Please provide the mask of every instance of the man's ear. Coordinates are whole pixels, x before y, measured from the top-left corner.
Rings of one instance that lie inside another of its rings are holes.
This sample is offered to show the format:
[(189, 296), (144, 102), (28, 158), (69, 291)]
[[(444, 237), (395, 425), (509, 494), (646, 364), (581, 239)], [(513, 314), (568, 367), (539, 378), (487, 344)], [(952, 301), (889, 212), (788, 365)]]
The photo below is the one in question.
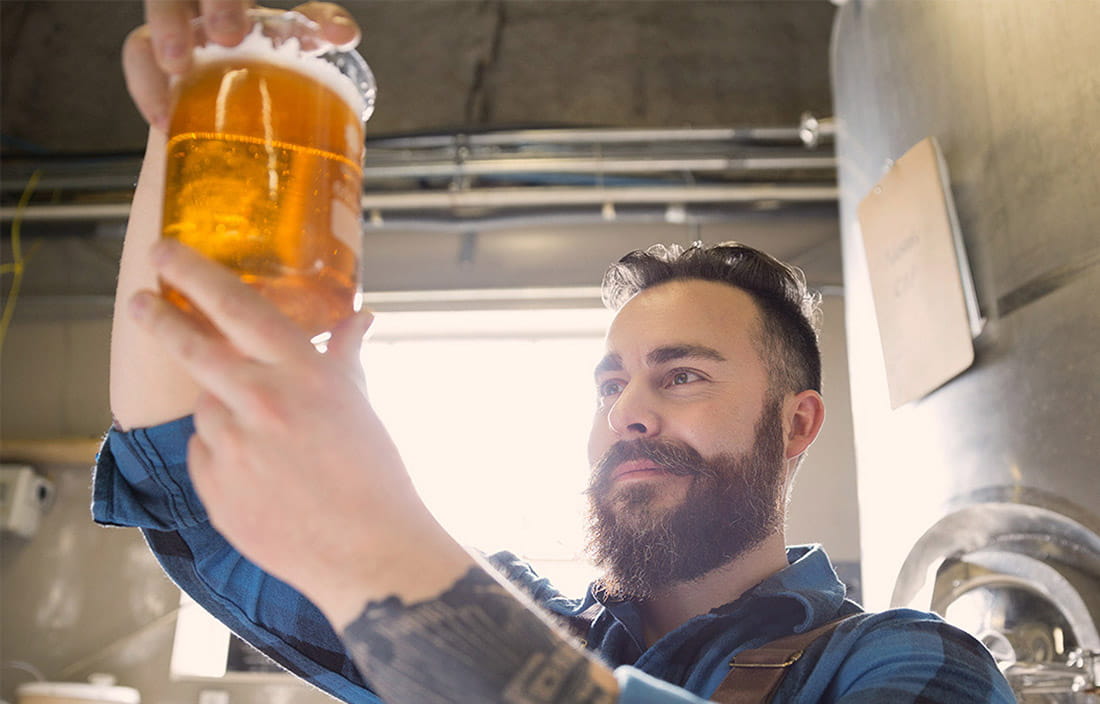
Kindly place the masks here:
[(797, 394), (789, 396), (784, 404), (785, 434), (785, 458), (789, 460), (800, 455), (807, 450), (816, 438), (822, 426), (825, 416), (824, 402), (820, 394), (812, 390), (806, 390)]

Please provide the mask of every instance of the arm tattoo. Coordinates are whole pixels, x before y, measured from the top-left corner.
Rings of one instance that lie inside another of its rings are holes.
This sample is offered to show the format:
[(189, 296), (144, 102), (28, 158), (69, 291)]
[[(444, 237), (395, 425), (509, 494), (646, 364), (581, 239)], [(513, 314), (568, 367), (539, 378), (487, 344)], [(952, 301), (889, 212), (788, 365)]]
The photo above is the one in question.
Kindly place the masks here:
[(480, 567), (474, 567), (442, 594), (430, 600), (409, 605), (394, 596), (367, 604), (362, 613), (341, 634), (357, 665), (373, 687), (389, 704), (431, 704), (446, 702), (480, 704), (498, 702), (502, 704), (608, 704), (618, 698), (591, 678), (592, 660)]

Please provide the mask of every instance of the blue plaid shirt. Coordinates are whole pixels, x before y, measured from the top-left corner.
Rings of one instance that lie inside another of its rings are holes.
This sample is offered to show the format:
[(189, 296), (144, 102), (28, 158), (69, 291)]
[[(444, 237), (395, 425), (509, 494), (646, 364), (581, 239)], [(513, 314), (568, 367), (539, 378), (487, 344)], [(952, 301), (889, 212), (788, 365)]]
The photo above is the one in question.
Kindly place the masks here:
[[(729, 662), (736, 653), (850, 614), (858, 614), (818, 641), (790, 668), (773, 701), (779, 703), (1005, 703), (1016, 700), (986, 649), (972, 637), (928, 613), (899, 609), (870, 615), (845, 598), (845, 589), (819, 545), (788, 548), (789, 567), (768, 578), (731, 603), (688, 621), (647, 649), (644, 644), (640, 612), (633, 602), (598, 603), (590, 590), (582, 601), (565, 597), (514, 555), (500, 552), (489, 561), (544, 608), (566, 619), (585, 613), (596, 616), (587, 631), (586, 646), (616, 670), (621, 704), (703, 702), (729, 673)], [(99, 524), (140, 527), (165, 570), (182, 589), (245, 640), (306, 681), (346, 702), (379, 703), (321, 612), (294, 589), (259, 569), (236, 551), (211, 527), (186, 471), (186, 444), (194, 429), (190, 417), (159, 426), (109, 434), (97, 461), (92, 513)]]

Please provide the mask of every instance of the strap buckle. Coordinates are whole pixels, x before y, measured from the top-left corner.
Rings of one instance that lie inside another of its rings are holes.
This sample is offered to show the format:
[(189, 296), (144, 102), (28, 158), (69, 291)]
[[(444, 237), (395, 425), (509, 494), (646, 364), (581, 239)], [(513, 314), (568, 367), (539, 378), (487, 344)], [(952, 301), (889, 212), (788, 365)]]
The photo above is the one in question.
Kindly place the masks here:
[(780, 669), (788, 667), (796, 662), (802, 656), (804, 651), (800, 650), (789, 654), (784, 662), (738, 662), (736, 657), (730, 663), (730, 668), (765, 668)]

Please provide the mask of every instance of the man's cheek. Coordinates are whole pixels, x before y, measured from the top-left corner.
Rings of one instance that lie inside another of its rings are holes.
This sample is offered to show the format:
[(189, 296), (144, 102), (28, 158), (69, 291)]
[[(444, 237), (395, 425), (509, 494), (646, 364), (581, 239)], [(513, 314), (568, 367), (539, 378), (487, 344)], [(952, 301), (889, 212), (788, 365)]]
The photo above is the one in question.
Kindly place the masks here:
[(606, 418), (598, 413), (593, 423), (589, 436), (587, 447), (588, 462), (590, 467), (595, 467), (597, 462), (601, 459), (614, 442), (610, 435), (610, 430), (607, 426)]

